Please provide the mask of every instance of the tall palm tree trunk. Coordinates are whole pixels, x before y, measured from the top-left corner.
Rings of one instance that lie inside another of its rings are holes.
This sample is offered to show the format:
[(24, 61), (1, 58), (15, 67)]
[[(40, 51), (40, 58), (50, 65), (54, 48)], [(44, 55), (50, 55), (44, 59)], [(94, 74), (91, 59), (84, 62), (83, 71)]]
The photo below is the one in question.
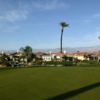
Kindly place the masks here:
[(63, 31), (64, 27), (66, 27), (70, 25), (65, 23), (67, 22), (60, 22), (61, 28), (62, 26), (61, 33), (61, 62), (62, 60), (62, 39)]
[(63, 33), (63, 29), (62, 27), (61, 34), (61, 62), (62, 60), (62, 37)]

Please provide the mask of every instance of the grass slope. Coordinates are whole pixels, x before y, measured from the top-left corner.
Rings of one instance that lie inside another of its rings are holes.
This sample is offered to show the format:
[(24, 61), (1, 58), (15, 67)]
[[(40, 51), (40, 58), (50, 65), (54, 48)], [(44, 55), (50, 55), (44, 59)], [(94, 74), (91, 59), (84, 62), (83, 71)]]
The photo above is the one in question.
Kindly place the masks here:
[[(91, 67), (88, 67), (91, 65), (83, 65), (84, 67), (78, 66), (80, 67), (43, 67), (25, 68), (0, 68), (0, 100), (81, 100), (100, 100), (100, 67), (95, 67), (95, 65)], [(84, 66), (88, 66), (86, 67)]]

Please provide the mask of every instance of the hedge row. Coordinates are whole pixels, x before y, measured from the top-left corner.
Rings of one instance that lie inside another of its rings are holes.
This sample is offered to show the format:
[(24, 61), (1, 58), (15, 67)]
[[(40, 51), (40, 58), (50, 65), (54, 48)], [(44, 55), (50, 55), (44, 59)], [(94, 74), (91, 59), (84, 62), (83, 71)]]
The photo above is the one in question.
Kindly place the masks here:
[(65, 61), (61, 62), (57, 61), (56, 62), (54, 61), (45, 61), (47, 62), (42, 62), (46, 65), (59, 65), (72, 66), (73, 65), (73, 61), (67, 61), (69, 62)]
[[(51, 65), (55, 65), (56, 67), (56, 65), (69, 66), (77, 65), (78, 62), (79, 64), (80, 61), (61, 61), (63, 62), (59, 61), (45, 61), (43, 62), (39, 61), (41, 62), (38, 61), (36, 62), (34, 62), (34, 64), (39, 65), (46, 65), (44, 66)], [(85, 64), (83, 63), (88, 64), (93, 64), (100, 63), (100, 62), (94, 61), (82, 61), (81, 60), (81, 65), (82, 63)]]
[(86, 63), (93, 64), (100, 63), (100, 62), (96, 61), (83, 61), (81, 62)]

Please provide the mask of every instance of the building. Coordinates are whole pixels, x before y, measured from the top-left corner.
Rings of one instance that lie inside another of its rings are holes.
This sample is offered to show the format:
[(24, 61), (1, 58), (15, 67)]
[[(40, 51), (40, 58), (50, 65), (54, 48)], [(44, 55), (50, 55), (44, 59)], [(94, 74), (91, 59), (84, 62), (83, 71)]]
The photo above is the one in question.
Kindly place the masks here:
[[(62, 51), (62, 57), (65, 56), (67, 57), (67, 61), (74, 61), (75, 57), (76, 58), (83, 61), (84, 60), (99, 61), (100, 61), (100, 52), (96, 53), (97, 52), (92, 53), (82, 52), (76, 52), (72, 54), (68, 53), (67, 54), (65, 50), (63, 53)], [(51, 50), (49, 54), (48, 54), (41, 52), (33, 53), (36, 55), (37, 59), (41, 59), (43, 61), (60, 61), (61, 59), (61, 53), (60, 52), (54, 53), (52, 53)], [(22, 55), (22, 52), (21, 54), (18, 50), (17, 52), (6, 54), (9, 56), (10, 60), (10, 61), (14, 61), (18, 62), (18, 60), (23, 62), (24, 60), (26, 62), (27, 61), (26, 57)], [(89, 56), (87, 55), (91, 55), (91, 58), (87, 57), (84, 56)], [(63, 61), (65, 61), (64, 58)], [(1, 53), (0, 56), (2, 55)]]
[[(62, 53), (62, 57), (65, 56), (67, 57), (67, 61), (74, 61), (75, 57), (76, 58), (83, 61), (83, 60), (87, 60), (96, 61), (100, 60), (100, 53), (95, 53), (94, 51), (94, 53), (80, 52), (76, 52), (72, 54), (66, 53), (66, 51), (65, 51), (63, 52)], [(35, 53), (37, 57), (41, 58), (43, 61), (60, 61), (61, 59), (61, 53), (60, 52), (56, 53), (52, 53), (50, 50), (50, 54), (48, 54), (41, 52)], [(89, 58), (88, 56), (90, 55), (92, 57)], [(87, 57), (85, 57), (86, 55)], [(64, 59), (63, 60), (64, 62)]]

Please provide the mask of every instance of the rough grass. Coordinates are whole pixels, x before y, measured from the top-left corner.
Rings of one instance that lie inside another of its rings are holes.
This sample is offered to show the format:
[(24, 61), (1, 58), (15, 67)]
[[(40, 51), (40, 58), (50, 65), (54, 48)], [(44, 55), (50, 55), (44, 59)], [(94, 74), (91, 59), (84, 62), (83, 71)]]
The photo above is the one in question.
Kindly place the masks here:
[(43, 67), (25, 68), (0, 68), (0, 100), (100, 100), (100, 65), (96, 64), (98, 65), (80, 65), (77, 67)]

